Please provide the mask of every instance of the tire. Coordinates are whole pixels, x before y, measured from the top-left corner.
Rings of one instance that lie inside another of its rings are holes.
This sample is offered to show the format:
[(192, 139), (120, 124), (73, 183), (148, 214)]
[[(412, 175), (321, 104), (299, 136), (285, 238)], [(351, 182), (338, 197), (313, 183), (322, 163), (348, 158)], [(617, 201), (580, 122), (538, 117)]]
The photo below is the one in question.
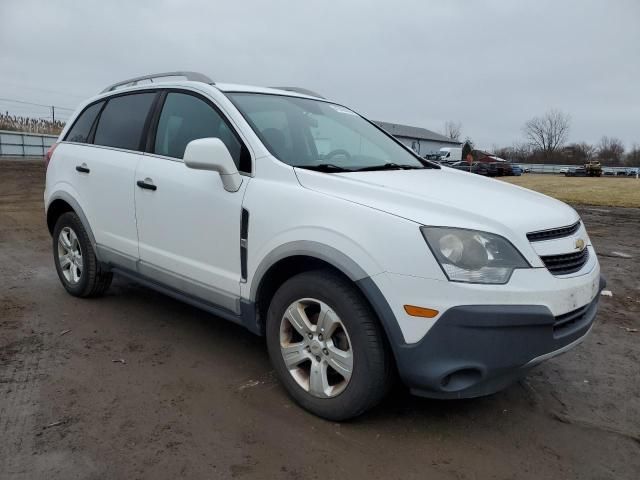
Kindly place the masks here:
[[(269, 306), (266, 324), (266, 339), (270, 358), (278, 377), (293, 400), (307, 410), (323, 418), (334, 421), (346, 420), (360, 415), (380, 402), (392, 384), (393, 376), (392, 360), (385, 337), (377, 318), (366, 300), (350, 281), (329, 270), (316, 270), (299, 274), (286, 281), (276, 292)], [(293, 315), (295, 311), (301, 312), (308, 324), (306, 339), (294, 325)], [(332, 332), (330, 338), (323, 338), (320, 330), (326, 326), (326, 332)], [(343, 373), (349, 371), (347, 357), (351, 354), (350, 376)], [(289, 360), (285, 362), (285, 350)], [(301, 364), (295, 365), (301, 359)]]
[(110, 286), (112, 279), (112, 273), (104, 270), (98, 261), (88, 235), (76, 213), (72, 212), (66, 212), (59, 217), (55, 225), (53, 233), (53, 252), (55, 267), (61, 282), (69, 294), (78, 297), (95, 297), (103, 295)]

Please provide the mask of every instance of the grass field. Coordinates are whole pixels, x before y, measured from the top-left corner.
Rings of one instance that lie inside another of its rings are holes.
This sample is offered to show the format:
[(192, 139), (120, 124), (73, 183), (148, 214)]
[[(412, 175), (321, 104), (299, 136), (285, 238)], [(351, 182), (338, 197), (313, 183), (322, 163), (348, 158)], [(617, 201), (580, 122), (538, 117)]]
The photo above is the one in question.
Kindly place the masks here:
[(541, 174), (527, 174), (517, 177), (501, 177), (500, 180), (527, 188), (551, 196), (568, 203), (575, 204), (640, 208), (640, 179), (631, 178), (603, 177), (567, 177), (559, 175)]

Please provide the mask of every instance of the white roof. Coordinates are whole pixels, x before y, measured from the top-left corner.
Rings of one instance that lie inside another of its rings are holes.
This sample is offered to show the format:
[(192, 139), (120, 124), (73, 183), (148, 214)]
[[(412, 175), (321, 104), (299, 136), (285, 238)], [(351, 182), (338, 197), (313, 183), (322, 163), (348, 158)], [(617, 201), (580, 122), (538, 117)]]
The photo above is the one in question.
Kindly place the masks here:
[(313, 96), (300, 93), (288, 90), (284, 90), (271, 87), (266, 87), (223, 83), (215, 83), (214, 87), (215, 87), (224, 92), (236, 92), (259, 93), (266, 93), (277, 94), (307, 98), (318, 98)]

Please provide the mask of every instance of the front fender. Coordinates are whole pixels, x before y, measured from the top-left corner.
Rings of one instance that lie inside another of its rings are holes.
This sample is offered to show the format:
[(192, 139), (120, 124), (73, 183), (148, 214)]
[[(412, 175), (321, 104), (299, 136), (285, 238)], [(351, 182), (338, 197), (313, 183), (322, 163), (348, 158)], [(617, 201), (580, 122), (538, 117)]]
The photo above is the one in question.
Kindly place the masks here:
[[(335, 247), (319, 242), (307, 240), (297, 240), (281, 244), (264, 256), (256, 268), (251, 278), (249, 296), (250, 300), (255, 301), (260, 282), (266, 272), (279, 261), (285, 258), (293, 256), (307, 256), (319, 259), (328, 263), (344, 273), (354, 282), (363, 279), (381, 271), (380, 267), (375, 268), (375, 272), (367, 273), (363, 267), (359, 265), (353, 257), (347, 255)], [(373, 264), (373, 260), (370, 260), (366, 263)], [(368, 256), (362, 251), (363, 256)]]

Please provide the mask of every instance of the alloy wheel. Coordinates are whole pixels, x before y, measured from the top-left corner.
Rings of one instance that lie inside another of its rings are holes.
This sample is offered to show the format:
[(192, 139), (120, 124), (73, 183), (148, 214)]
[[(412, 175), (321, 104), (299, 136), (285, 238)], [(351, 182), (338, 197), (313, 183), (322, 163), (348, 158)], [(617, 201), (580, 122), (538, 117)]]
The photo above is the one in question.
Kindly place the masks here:
[(77, 284), (81, 278), (83, 270), (83, 263), (82, 250), (77, 236), (74, 230), (69, 227), (64, 227), (60, 232), (58, 238), (58, 260), (60, 268), (65, 279), (72, 284)]
[(298, 385), (314, 397), (328, 398), (338, 396), (348, 386), (353, 370), (353, 353), (350, 339), (347, 330), (338, 315), (324, 302), (311, 298), (303, 298), (292, 303), (286, 310), (281, 320), (280, 329), (280, 349), (287, 369)]

